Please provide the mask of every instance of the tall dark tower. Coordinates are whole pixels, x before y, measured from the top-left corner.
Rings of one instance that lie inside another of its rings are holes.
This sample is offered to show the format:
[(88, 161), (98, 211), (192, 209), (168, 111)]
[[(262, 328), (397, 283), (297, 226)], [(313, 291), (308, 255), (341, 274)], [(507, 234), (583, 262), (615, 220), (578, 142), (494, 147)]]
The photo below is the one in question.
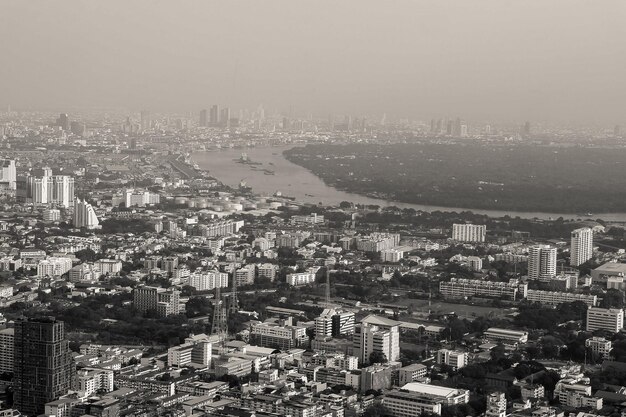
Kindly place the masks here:
[(226, 338), (227, 332), (227, 316), (225, 306), (221, 296), (220, 286), (215, 288), (215, 297), (214, 301), (212, 322), (211, 331), (211, 335), (218, 335), (219, 337), (220, 344), (223, 344)]
[(14, 406), (24, 415), (38, 415), (44, 413), (45, 404), (66, 394), (70, 388), (75, 369), (68, 342), (65, 337), (64, 323), (53, 318), (36, 318), (17, 321), (15, 325), (14, 358)]

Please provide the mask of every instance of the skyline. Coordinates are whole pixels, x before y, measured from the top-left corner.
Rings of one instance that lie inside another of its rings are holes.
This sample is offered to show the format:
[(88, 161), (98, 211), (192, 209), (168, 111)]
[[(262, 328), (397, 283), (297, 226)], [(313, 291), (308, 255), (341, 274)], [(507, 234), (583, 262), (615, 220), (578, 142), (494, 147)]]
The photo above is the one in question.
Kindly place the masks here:
[(601, 9), (583, 1), (529, 2), (500, 4), (494, 1), (458, 2), (396, 2), (391, 10), (374, 1), (316, 2), (314, 8), (279, 0), (261, 3), (245, 1), (222, 3), (193, 1), (174, 6), (164, 2), (134, 2), (130, 4), (118, 2), (3, 2), (3, 16), (28, 16), (1, 22), (0, 36), (16, 41), (3, 43), (0, 51), (10, 64), (0, 68), (0, 106), (19, 108), (145, 108), (154, 111), (198, 111), (214, 103), (227, 103), (233, 108), (253, 108), (258, 102), (283, 113), (344, 114), (388, 114), (403, 118), (435, 118), (458, 114), (473, 120), (542, 120), (558, 122), (621, 124), (626, 103), (626, 83), (621, 76), (626, 68), (626, 47), (619, 40), (626, 37), (626, 29), (619, 21), (626, 11), (624, 2), (604, 2)]

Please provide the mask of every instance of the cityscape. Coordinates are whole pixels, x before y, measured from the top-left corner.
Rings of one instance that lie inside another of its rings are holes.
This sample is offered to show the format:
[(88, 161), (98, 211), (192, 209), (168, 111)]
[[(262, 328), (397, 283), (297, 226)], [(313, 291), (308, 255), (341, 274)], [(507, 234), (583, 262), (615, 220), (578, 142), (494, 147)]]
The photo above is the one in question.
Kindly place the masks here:
[[(474, 80), (482, 90), (471, 107), (457, 90), (458, 100), (429, 101), (426, 87), (414, 108), (406, 104), (404, 72), (387, 67), (388, 85), (378, 92), (380, 62), (353, 73), (346, 57), (360, 61), (362, 43), (398, 30), (398, 52), (412, 35), (447, 40), (429, 32), (429, 19), (473, 17), (504, 25), (512, 15), (492, 0), (475, 0), (486, 12), (458, 0), (451, 6), (399, 1), (397, 6), (368, 0), (341, 5), (267, 0), (288, 16), (310, 16), (293, 24), (251, 0), (234, 6), (221, 1), (189, 4), (131, 2), (125, 12), (107, 4), (58, 0), (27, 5), (15, 2), (0, 5), (0, 14), (26, 17), (25, 26), (40, 25), (42, 33), (12, 34), (10, 45), (0, 47), (11, 69), (0, 70), (0, 323), (0, 417), (436, 417), (626, 417), (626, 121), (625, 81), (608, 77), (626, 58), (613, 36), (624, 29), (625, 4), (608, 1), (611, 11), (595, 40), (606, 41), (606, 80), (566, 97), (552, 110), (543, 96), (511, 96), (520, 106), (494, 105), (489, 94), (499, 94), (497, 77)], [(553, 24), (573, 36), (588, 29), (536, 17), (537, 2), (511, 2), (515, 12), (527, 16), (526, 26), (548, 35)], [(71, 31), (70, 55), (33, 70), (23, 54), (49, 59), (44, 32), (49, 26), (51, 39)], [(259, 91), (195, 73), (209, 51), (212, 66), (230, 68)], [(333, 81), (318, 77), (322, 69), (304, 69), (318, 53), (334, 57)], [(470, 48), (491, 66), (491, 54), (481, 56), (483, 32), (472, 24), (467, 33)], [(218, 30), (233, 43), (198, 47), (196, 35), (212, 35)], [(364, 97), (333, 84), (344, 75), (359, 81)], [(573, 20), (596, 13), (587, 2), (572, 0)], [(303, 70), (310, 84), (294, 89), (293, 68)], [(574, 72), (549, 79), (549, 85), (585, 78)], [(97, 69), (85, 69), (98, 63), (119, 77), (114, 84)], [(381, 16), (381, 27), (364, 25), (361, 14)], [(548, 6), (545, 19), (552, 20), (568, 2)], [(66, 74), (48, 87), (37, 89), (49, 74)], [(162, 80), (149, 94), (139, 81)], [(385, 50), (366, 59), (387, 59), (394, 50)], [(422, 24), (417, 26), (401, 12), (412, 11)], [(613, 96), (601, 89), (607, 81), (615, 83)], [(100, 34), (102, 22), (120, 33)], [(509, 52), (517, 57), (536, 53), (524, 49)], [(352, 49), (332, 48), (350, 39)], [(515, 65), (509, 77), (524, 79)], [(518, 43), (517, 33), (498, 34)], [(316, 28), (337, 31), (317, 37)], [(336, 99), (335, 90), (351, 100)], [(79, 57), (84, 64), (66, 65)]]

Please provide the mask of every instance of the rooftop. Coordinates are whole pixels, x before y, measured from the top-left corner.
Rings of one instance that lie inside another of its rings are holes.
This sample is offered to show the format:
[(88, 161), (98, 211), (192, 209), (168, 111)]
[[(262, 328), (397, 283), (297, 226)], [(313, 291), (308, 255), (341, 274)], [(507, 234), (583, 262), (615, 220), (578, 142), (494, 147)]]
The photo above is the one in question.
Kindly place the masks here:
[(425, 394), (440, 397), (449, 397), (461, 394), (464, 390), (433, 385), (420, 383), (416, 382), (412, 382), (404, 385), (401, 389), (406, 390), (412, 392)]

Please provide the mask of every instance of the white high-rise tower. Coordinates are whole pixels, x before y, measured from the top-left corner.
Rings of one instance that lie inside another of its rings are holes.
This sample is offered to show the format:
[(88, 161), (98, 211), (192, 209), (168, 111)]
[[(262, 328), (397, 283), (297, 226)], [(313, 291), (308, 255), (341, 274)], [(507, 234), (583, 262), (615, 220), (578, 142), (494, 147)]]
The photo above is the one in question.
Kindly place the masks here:
[(537, 245), (529, 248), (528, 265), (528, 275), (529, 279), (536, 279), (549, 280), (556, 276), (556, 267), (557, 249), (549, 246), (550, 245)]
[(593, 257), (593, 232), (591, 228), (580, 228), (575, 230), (571, 234), (570, 263), (571, 266), (579, 266)]

